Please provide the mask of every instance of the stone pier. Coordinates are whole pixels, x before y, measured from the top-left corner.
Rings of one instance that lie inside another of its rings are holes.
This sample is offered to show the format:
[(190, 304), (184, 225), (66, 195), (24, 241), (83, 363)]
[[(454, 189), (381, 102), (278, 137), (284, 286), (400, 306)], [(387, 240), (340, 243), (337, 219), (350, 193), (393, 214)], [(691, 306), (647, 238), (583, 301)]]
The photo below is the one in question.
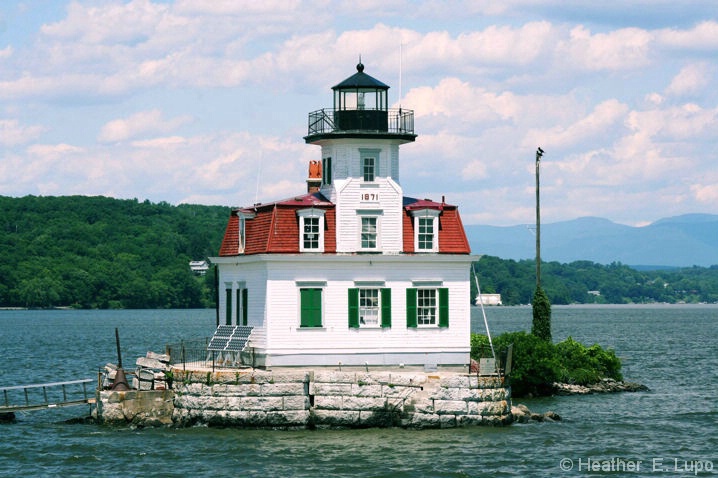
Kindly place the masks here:
[(131, 423), (142, 426), (172, 425), (180, 427), (198, 425), (225, 427), (287, 429), (365, 428), (373, 427), (446, 428), (479, 425), (506, 425), (512, 423), (510, 391), (499, 378), (449, 371), (428, 372), (400, 370), (382, 370), (378, 371), (317, 369), (311, 370), (281, 369), (269, 370), (247, 369), (220, 371), (185, 371), (173, 369), (173, 389), (164, 391), (98, 392), (98, 419), (108, 423)]

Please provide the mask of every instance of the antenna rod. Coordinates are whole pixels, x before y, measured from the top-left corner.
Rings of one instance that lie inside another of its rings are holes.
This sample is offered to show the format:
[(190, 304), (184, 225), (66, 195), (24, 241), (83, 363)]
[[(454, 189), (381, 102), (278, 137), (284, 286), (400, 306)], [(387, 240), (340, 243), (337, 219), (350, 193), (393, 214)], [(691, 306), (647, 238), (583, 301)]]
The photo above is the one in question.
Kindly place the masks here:
[(400, 41), (400, 51), (399, 72), (399, 103), (401, 109), (402, 95), (402, 73), (403, 51), (403, 43), (404, 42)]

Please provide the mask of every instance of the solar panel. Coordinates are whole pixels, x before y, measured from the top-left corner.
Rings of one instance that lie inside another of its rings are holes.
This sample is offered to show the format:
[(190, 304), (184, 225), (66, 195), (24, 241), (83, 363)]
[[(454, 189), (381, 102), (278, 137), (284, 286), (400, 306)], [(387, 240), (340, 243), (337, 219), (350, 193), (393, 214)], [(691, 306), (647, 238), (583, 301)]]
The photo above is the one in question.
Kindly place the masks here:
[(226, 351), (239, 352), (243, 350), (247, 343), (253, 327), (251, 326), (241, 326), (219, 325), (215, 333), (207, 347), (207, 351)]

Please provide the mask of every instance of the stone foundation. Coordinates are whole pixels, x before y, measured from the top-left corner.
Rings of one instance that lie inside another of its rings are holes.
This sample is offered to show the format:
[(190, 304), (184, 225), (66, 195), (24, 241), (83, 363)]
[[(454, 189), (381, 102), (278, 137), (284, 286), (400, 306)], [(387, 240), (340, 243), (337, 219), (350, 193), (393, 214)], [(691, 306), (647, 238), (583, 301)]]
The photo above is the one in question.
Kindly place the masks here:
[(373, 427), (444, 428), (478, 425), (505, 425), (512, 422), (510, 392), (500, 379), (451, 372), (363, 371), (302, 370), (285, 369), (269, 371), (250, 369), (216, 372), (183, 372), (175, 368), (173, 390), (163, 391), (99, 392), (98, 416), (103, 422), (115, 423), (124, 421), (140, 425), (164, 425), (185, 426), (202, 425), (226, 427), (284, 429), (366, 428)]

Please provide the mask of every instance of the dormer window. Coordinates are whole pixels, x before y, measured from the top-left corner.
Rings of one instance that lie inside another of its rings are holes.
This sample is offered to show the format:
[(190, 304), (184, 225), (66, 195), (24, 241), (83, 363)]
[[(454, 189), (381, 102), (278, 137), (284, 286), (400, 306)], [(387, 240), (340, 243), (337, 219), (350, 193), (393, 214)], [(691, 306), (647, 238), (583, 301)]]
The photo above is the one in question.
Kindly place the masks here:
[(300, 235), (299, 239), (300, 247), (300, 252), (324, 252), (324, 219), (325, 211), (320, 209), (311, 208), (297, 211), (299, 219), (299, 227)]
[(439, 219), (440, 211), (433, 209), (422, 209), (413, 211), (411, 213), (414, 223), (414, 246), (415, 252), (439, 252), (438, 241)]
[(245, 254), (246, 240), (246, 221), (255, 217), (255, 215), (253, 214), (240, 211), (237, 211), (237, 216), (239, 220), (238, 230), (238, 254)]

